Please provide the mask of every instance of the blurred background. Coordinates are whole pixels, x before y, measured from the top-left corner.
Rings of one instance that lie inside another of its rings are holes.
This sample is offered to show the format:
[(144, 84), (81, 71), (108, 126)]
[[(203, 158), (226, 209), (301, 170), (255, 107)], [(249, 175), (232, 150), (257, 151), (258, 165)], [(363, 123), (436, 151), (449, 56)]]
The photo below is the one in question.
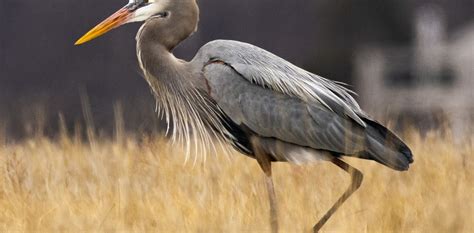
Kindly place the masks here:
[[(423, 130), (448, 126), (457, 136), (472, 134), (473, 121), (474, 55), (474, 0), (383, 0), (299, 0), (295, 1), (271, 0), (199, 0), (201, 18), (199, 31), (175, 50), (178, 58), (191, 59), (200, 46), (213, 39), (234, 39), (254, 44), (268, 50), (301, 67), (324, 77), (348, 83), (359, 93), (358, 99), (363, 108), (380, 120), (393, 120), (397, 126), (414, 125)], [(140, 74), (135, 53), (135, 36), (140, 24), (126, 25), (84, 46), (76, 47), (72, 44), (93, 26), (125, 4), (126, 0), (87, 0), (75, 1), (53, 0), (0, 0), (0, 130), (13, 141), (37, 131), (53, 136), (62, 126), (70, 132), (81, 131), (81, 125), (91, 125), (102, 135), (113, 135), (117, 120), (124, 122), (124, 130), (130, 133), (159, 132), (163, 125), (154, 112), (154, 101), (147, 85)]]

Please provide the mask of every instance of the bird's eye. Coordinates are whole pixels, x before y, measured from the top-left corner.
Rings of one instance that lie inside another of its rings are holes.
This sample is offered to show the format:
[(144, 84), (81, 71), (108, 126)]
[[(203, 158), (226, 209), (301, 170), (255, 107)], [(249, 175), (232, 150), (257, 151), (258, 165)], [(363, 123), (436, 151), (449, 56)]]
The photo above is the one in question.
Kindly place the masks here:
[(134, 0), (136, 4), (137, 3), (141, 5), (147, 5), (155, 2), (155, 0)]
[(170, 13), (166, 11), (164, 12), (160, 12), (154, 15), (154, 17), (165, 18), (167, 18), (168, 17)]

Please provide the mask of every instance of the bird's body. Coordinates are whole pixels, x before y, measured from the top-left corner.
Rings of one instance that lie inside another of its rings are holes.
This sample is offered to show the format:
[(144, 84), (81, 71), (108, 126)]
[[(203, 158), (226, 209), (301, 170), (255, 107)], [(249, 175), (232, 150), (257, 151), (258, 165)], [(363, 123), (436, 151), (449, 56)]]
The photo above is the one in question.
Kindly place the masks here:
[[(252, 147), (249, 142), (252, 136), (263, 140), (262, 149), (270, 155), (272, 161), (292, 162), (300, 164), (321, 159), (330, 160), (333, 156), (348, 155), (376, 160), (397, 170), (407, 170), (411, 154), (405, 155), (397, 150), (406, 149), (403, 143), (392, 134), (388, 137), (376, 131), (386, 129), (369, 118), (360, 108), (344, 86), (310, 73), (299, 68), (269, 52), (255, 46), (237, 41), (223, 40), (212, 41), (202, 47), (191, 62), (185, 62), (174, 57), (170, 51), (155, 49), (157, 56), (164, 57), (169, 61), (153, 59), (152, 68), (147, 68), (145, 59), (149, 59), (152, 55), (144, 57), (141, 47), (142, 42), (138, 39), (138, 55), (145, 75), (157, 98), (158, 104), (168, 119), (174, 118), (175, 137), (189, 141), (189, 132), (194, 132), (197, 142), (203, 142), (203, 148), (214, 143), (213, 139), (231, 144), (245, 154), (253, 156)], [(386, 139), (396, 144), (394, 148), (377, 148), (378, 144), (387, 145)], [(171, 83), (176, 81), (182, 86), (177, 90)], [(180, 70), (175, 73), (169, 71)]]
[[(200, 144), (202, 148), (213, 147), (215, 142), (230, 144), (240, 152), (256, 159), (266, 174), (272, 210), (272, 223), (276, 231), (276, 205), (271, 178), (271, 162), (289, 162), (300, 164), (321, 160), (329, 161), (353, 175), (353, 181), (349, 189), (315, 227), (315, 231), (319, 230), (340, 205), (358, 188), (362, 179), (362, 174), (339, 159), (343, 154), (376, 161), (396, 170), (407, 170), (413, 160), (410, 149), (394, 134), (364, 113), (352, 96), (351, 91), (341, 84), (321, 77), (306, 71), (265, 50), (249, 44), (227, 40), (216, 40), (204, 45), (190, 62), (177, 59), (172, 53), (173, 49), (196, 30), (199, 17), (199, 11), (195, 0), (159, 0), (150, 2), (141, 0), (132, 0), (124, 9), (134, 12), (136, 18), (144, 18), (145, 22), (137, 34), (137, 54), (140, 66), (156, 98), (159, 110), (173, 129), (173, 139), (182, 141), (188, 145)], [(77, 42), (82, 43), (89, 38)], [(97, 31), (103, 31), (100, 27)]]

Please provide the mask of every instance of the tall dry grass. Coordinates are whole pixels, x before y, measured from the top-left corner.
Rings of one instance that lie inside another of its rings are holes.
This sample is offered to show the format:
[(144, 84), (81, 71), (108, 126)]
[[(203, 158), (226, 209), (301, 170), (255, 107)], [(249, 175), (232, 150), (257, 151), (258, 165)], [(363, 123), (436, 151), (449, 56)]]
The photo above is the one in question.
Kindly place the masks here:
[[(229, 157), (220, 155), (208, 156), (207, 162), (185, 163), (181, 152), (158, 137), (139, 140), (123, 137), (115, 141), (97, 139), (92, 143), (85, 143), (80, 140), (64, 136), (56, 141), (39, 137), (27, 140), (21, 143), (7, 145), (0, 140), (0, 232), (269, 232), (267, 196), (262, 173), (254, 160), (236, 154)], [(347, 160), (365, 173), (364, 185), (341, 208), (323, 228), (323, 232), (474, 232), (474, 168), (472, 142), (460, 145), (452, 142), (449, 136), (433, 134), (423, 138), (412, 132), (407, 139), (417, 159), (409, 172), (399, 173), (372, 162), (353, 159)], [(279, 164), (274, 167), (274, 176), (280, 211), (279, 215), (282, 232), (307, 232), (345, 189), (349, 182), (349, 176), (329, 163), (320, 163), (315, 165), (301, 166)]]

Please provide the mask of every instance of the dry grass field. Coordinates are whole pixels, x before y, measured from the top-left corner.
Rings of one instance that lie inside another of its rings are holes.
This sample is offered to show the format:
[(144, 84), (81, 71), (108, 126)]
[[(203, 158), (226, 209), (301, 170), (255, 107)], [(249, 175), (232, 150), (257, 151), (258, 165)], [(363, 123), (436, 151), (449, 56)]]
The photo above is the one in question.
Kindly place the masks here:
[[(64, 137), (54, 140), (38, 137), (16, 144), (0, 143), (0, 232), (269, 232), (267, 196), (262, 173), (255, 161), (237, 154), (229, 156), (210, 155), (205, 162), (186, 162), (181, 152), (160, 138), (109, 140), (96, 139), (90, 143), (83, 142), (72, 137)], [(341, 208), (325, 226), (322, 232), (474, 232), (474, 167), (472, 141), (458, 146), (447, 136), (433, 133), (423, 138), (412, 132), (406, 138), (415, 155), (415, 162), (410, 171), (403, 173), (396, 172), (372, 162), (350, 159), (346, 160), (365, 173), (364, 185)], [(349, 176), (331, 164), (322, 162), (314, 165), (300, 166), (277, 164), (274, 168), (275, 182), (280, 211), (280, 221), (282, 232), (309, 232), (312, 226), (339, 196), (349, 183)]]

